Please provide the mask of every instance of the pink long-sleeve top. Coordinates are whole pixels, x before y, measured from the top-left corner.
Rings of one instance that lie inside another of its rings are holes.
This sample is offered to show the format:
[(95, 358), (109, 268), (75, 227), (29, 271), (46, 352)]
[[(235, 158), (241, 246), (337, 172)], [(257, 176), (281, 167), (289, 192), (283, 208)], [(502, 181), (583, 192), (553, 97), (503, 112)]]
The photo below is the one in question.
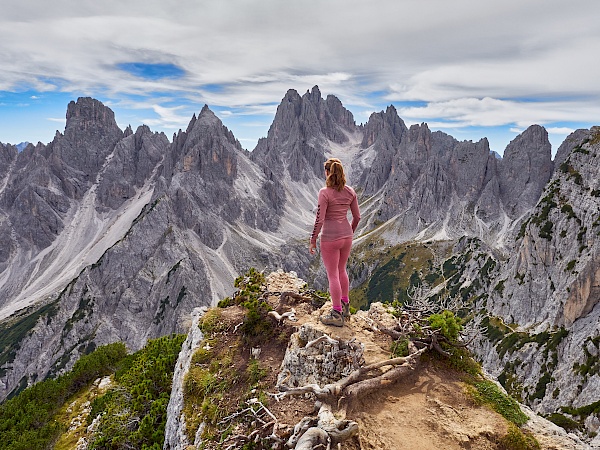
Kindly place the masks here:
[[(311, 238), (311, 243), (315, 245), (319, 234), (322, 230), (321, 242), (327, 242), (353, 236), (360, 219), (360, 213), (356, 193), (351, 187), (346, 186), (340, 191), (330, 187), (324, 187), (319, 192), (317, 209), (315, 222)], [(352, 215), (352, 223), (348, 222), (347, 213), (350, 208)]]

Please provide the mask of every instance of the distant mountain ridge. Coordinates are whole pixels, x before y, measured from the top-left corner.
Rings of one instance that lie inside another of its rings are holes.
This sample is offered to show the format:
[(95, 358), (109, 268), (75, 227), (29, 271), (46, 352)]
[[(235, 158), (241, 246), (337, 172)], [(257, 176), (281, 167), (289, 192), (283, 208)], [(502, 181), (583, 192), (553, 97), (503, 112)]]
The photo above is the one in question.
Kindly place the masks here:
[[(4, 330), (12, 330), (32, 312), (46, 304), (38, 319), (0, 351), (0, 398), (34, 380), (59, 373), (92, 347), (119, 340), (138, 350), (149, 338), (185, 330), (193, 307), (208, 305), (229, 294), (234, 278), (248, 268), (295, 271), (304, 278), (323, 282), (323, 273), (306, 251), (317, 191), (323, 185), (322, 164), (330, 155), (341, 158), (348, 170), (349, 181), (359, 192), (363, 217), (356, 238), (356, 245), (393, 245), (411, 240), (456, 240), (466, 235), (483, 242), (498, 261), (485, 309), (519, 323), (521, 307), (508, 301), (492, 289), (512, 269), (524, 277), (523, 262), (542, 250), (546, 240), (533, 239), (538, 228), (532, 214), (545, 214), (539, 197), (548, 193), (549, 181), (561, 176), (576, 184), (575, 170), (594, 193), (596, 174), (574, 163), (595, 150), (595, 130), (579, 130), (566, 139), (552, 162), (547, 131), (534, 124), (509, 144), (501, 160), (491, 153), (487, 139), (460, 142), (443, 132), (431, 132), (426, 124), (406, 126), (393, 106), (372, 115), (367, 123), (357, 126), (351, 113), (332, 94), (323, 99), (317, 86), (302, 95), (291, 89), (283, 97), (268, 133), (251, 153), (244, 150), (230, 132), (206, 105), (170, 143), (166, 136), (143, 126), (119, 130), (112, 111), (97, 100), (83, 97), (68, 105), (66, 130), (48, 144), (29, 145), (21, 152), (11, 145), (0, 145), (0, 240), (5, 243), (0, 250), (0, 319)], [(550, 320), (570, 326), (599, 308), (588, 303), (569, 321), (557, 322), (554, 314), (538, 314), (525, 321), (540, 327)], [(596, 249), (593, 216), (588, 216), (585, 246)], [(567, 227), (554, 233), (552, 239), (576, 239), (581, 230)], [(537, 308), (549, 309), (535, 285), (529, 292), (537, 298)], [(587, 194), (582, 202), (593, 210), (598, 204), (596, 195)], [(506, 292), (516, 292), (523, 285), (504, 282)], [(565, 288), (584, 281), (576, 276), (562, 283)], [(584, 339), (597, 333), (588, 325)], [(518, 264), (512, 256), (517, 250), (521, 256)], [(535, 273), (534, 265), (529, 264), (526, 273)], [(586, 265), (580, 257), (577, 268)]]

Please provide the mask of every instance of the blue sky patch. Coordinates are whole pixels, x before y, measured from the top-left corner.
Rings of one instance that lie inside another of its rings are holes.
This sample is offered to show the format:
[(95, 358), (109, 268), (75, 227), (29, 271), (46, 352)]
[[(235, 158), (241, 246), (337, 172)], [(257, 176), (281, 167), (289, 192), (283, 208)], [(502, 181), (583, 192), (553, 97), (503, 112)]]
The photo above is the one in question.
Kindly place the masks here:
[(132, 63), (122, 63), (117, 65), (118, 68), (134, 76), (141, 78), (152, 80), (157, 80), (165, 78), (177, 78), (182, 77), (185, 73), (185, 71), (179, 67), (173, 64), (158, 64), (138, 63), (134, 62)]

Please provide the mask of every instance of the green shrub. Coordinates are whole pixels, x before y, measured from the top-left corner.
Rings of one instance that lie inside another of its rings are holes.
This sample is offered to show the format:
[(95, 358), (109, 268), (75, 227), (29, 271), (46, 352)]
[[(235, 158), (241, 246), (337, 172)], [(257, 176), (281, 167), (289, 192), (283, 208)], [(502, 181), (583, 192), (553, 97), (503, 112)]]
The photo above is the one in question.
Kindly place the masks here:
[(123, 343), (116, 343), (99, 347), (93, 352), (80, 358), (75, 364), (72, 370), (66, 374), (55, 379), (50, 379), (37, 383), (26, 389), (16, 396), (0, 405), (0, 449), (5, 450), (45, 449), (50, 448), (62, 430), (60, 424), (53, 418), (68, 398), (96, 379), (114, 372), (115, 368), (122, 362), (126, 355), (126, 349)]
[(394, 357), (405, 357), (409, 355), (409, 347), (408, 349), (409, 340), (405, 338), (406, 339), (401, 339), (393, 342), (391, 346), (391, 351)]
[(500, 280), (496, 285), (494, 288), (494, 291), (498, 292), (500, 296), (502, 296), (504, 291), (504, 284), (506, 280)]
[(574, 268), (577, 262), (577, 260), (572, 260), (568, 262), (565, 269), (565, 272), (572, 271)]
[(251, 359), (246, 369), (246, 374), (248, 378), (249, 385), (255, 385), (268, 374), (268, 370), (262, 367), (257, 359)]
[(482, 373), (481, 367), (479, 363), (473, 359), (472, 355), (465, 348), (459, 347), (453, 347), (447, 350), (450, 354), (448, 360), (448, 364), (455, 369), (468, 374), (475, 377), (481, 375)]
[[(247, 344), (251, 342), (255, 345), (271, 338), (273, 333), (273, 322), (268, 316), (268, 312), (273, 310), (263, 297), (266, 279), (263, 274), (254, 268), (250, 268), (247, 273), (235, 279), (234, 285), (238, 289), (232, 298), (226, 298), (218, 304), (224, 307), (234, 305), (239, 305), (247, 309), (243, 323), (240, 329)], [(217, 312), (213, 312), (213, 316), (207, 320), (211, 323), (218, 324)]]
[(97, 398), (91, 406), (95, 414), (102, 414), (97, 431), (90, 440), (89, 449), (135, 448), (148, 450), (162, 447), (164, 440), (164, 432), (166, 421), (166, 410), (169, 400), (174, 369), (185, 335), (173, 335), (150, 340), (144, 348), (125, 359), (123, 365), (115, 374), (116, 386), (110, 389), (105, 395)]
[(546, 417), (546, 418), (555, 424), (561, 427), (567, 431), (571, 431), (578, 430), (582, 428), (581, 424), (574, 420), (562, 414), (558, 413), (553, 413)]
[(511, 425), (506, 435), (499, 440), (499, 450), (538, 450), (542, 448), (539, 443), (533, 436), (523, 433), (518, 427)]
[(461, 321), (460, 318), (456, 317), (453, 312), (446, 310), (439, 314), (433, 314), (428, 317), (428, 322), (433, 329), (440, 330), (440, 333), (450, 341), (455, 343), (458, 339), (459, 333), (462, 329)]

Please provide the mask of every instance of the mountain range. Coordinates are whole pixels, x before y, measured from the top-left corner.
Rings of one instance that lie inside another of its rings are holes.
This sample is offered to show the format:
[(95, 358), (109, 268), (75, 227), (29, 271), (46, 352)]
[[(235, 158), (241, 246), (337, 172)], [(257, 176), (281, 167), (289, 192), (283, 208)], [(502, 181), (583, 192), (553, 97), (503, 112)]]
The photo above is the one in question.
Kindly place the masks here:
[[(445, 242), (451, 253), (437, 256), (458, 268), (444, 283), (467, 301), (472, 314), (486, 316), (487, 330), (473, 346), (488, 371), (499, 378), (510, 392), (545, 415), (565, 408), (578, 409), (595, 404), (600, 397), (600, 300), (599, 234), (600, 220), (600, 128), (574, 131), (559, 148), (553, 161), (546, 129), (534, 124), (509, 143), (502, 158), (490, 151), (488, 140), (460, 141), (423, 123), (407, 127), (393, 106), (371, 115), (367, 123), (357, 125), (351, 112), (333, 95), (323, 98), (317, 86), (303, 95), (290, 89), (281, 100), (268, 134), (248, 153), (207, 106), (171, 139), (144, 126), (120, 130), (110, 109), (91, 97), (68, 104), (65, 130), (47, 144), (28, 145), (21, 150), (9, 144), (0, 144), (0, 350), (0, 400), (37, 380), (54, 376), (71, 367), (78, 357), (103, 344), (122, 340), (132, 350), (140, 349), (149, 338), (187, 330), (193, 308), (210, 305), (233, 292), (233, 279), (250, 268), (292, 271), (326, 289), (326, 278), (317, 258), (309, 256), (307, 246), (326, 157), (339, 157), (345, 165), (349, 182), (358, 192), (363, 217), (356, 234), (353, 287), (369, 280), (387, 249), (412, 241), (422, 246)], [(591, 431), (599, 419), (588, 412), (586, 422)]]

